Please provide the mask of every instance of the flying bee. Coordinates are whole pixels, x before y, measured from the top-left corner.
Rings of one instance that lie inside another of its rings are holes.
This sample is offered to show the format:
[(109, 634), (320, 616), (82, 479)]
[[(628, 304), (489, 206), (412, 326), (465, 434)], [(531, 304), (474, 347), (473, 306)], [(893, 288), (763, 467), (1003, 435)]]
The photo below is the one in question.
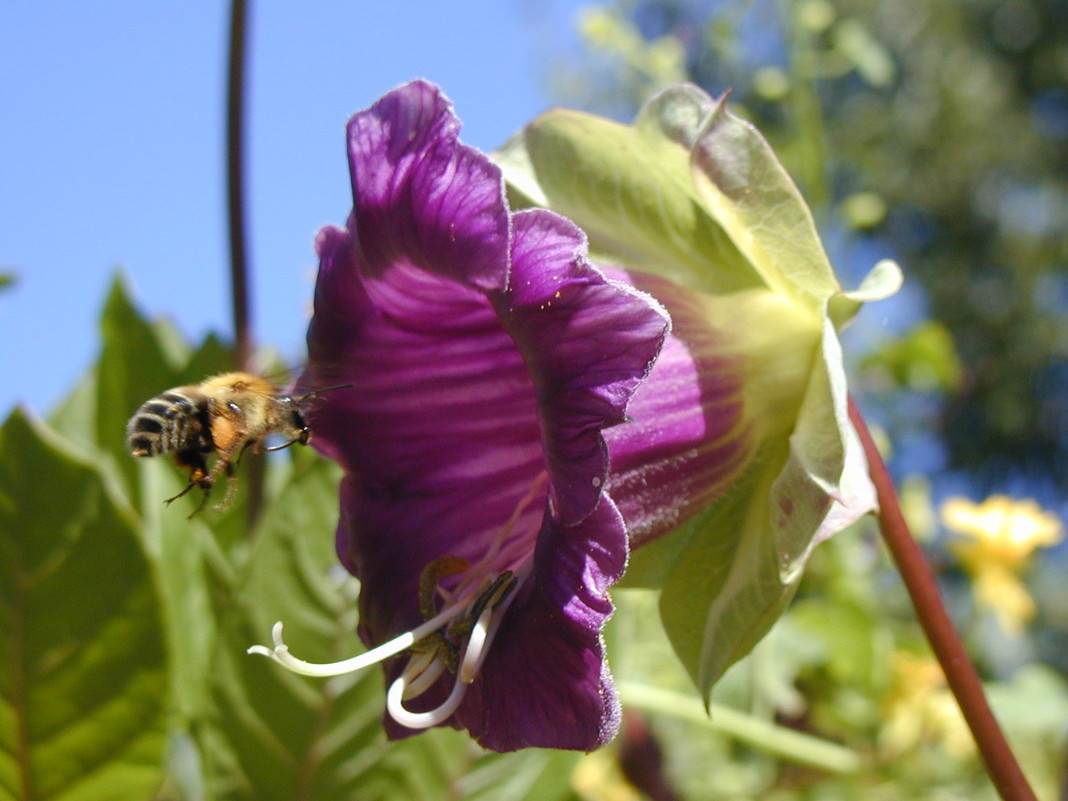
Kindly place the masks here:
[[(219, 508), (229, 505), (236, 487), (234, 465), (247, 448), (255, 452), (280, 450), (297, 443), (307, 444), (312, 434), (304, 418), (307, 400), (320, 393), (349, 386), (343, 385), (316, 390), (299, 397), (283, 394), (267, 379), (245, 372), (232, 372), (214, 376), (198, 384), (172, 388), (145, 402), (129, 420), (126, 430), (127, 446), (134, 457), (148, 457), (163, 453), (173, 453), (176, 464), (189, 471), (188, 484), (179, 494), (165, 501), (170, 503), (198, 486), (204, 492), (203, 498), (194, 515), (205, 505), (218, 475), (225, 473), (228, 481), (226, 494)], [(271, 434), (279, 434), (285, 441), (277, 446), (264, 447), (260, 444)], [(207, 459), (213, 452), (216, 458), (209, 470)]]

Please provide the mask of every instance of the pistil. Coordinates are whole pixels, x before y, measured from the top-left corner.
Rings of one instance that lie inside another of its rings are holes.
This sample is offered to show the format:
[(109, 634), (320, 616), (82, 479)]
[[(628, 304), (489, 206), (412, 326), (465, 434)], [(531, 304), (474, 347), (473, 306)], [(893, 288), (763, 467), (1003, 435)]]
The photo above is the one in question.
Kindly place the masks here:
[[(469, 593), (454, 601), (421, 625), (358, 656), (332, 663), (310, 663), (292, 656), (282, 638), (282, 622), (276, 623), (272, 630), (274, 648), (257, 645), (250, 647), (247, 653), (267, 656), (291, 671), (304, 675), (322, 677), (338, 676), (364, 669), (411, 648), (412, 654), (400, 676), (391, 684), (387, 693), (387, 710), (394, 719), (406, 727), (420, 729), (438, 725), (454, 713), (480, 670), (501, 620), (512, 600), (519, 581), (509, 570), (490, 581), (484, 581), (482, 591)], [(454, 669), (456, 674), (450, 694), (442, 704), (429, 712), (412, 712), (405, 708), (404, 701), (420, 696), (431, 688), (446, 669)], [(457, 638), (461, 638), (458, 667), (456, 660)], [(428, 643), (430, 647), (420, 651), (417, 646)]]

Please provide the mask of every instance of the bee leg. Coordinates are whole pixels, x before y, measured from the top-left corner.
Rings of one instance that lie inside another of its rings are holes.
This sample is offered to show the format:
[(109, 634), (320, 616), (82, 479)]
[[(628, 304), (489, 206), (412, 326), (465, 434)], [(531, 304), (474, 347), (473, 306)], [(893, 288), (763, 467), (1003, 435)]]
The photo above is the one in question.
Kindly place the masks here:
[(236, 491), (237, 485), (237, 476), (232, 463), (228, 460), (224, 460), (223, 464), (227, 479), (227, 488), (223, 499), (215, 508), (220, 509), (224, 509), (229, 506), (232, 501)]
[(307, 444), (308, 438), (304, 433), (277, 446), (265, 447), (262, 450), (266, 452), (271, 452), (285, 449), (295, 444)]
[(239, 464), (246, 452), (251, 451), (254, 453), (259, 453), (258, 441), (254, 440), (246, 441), (233, 460), (233, 464)]
[(204, 484), (200, 484), (203, 490), (201, 500), (197, 507), (188, 515), (186, 519), (191, 519), (200, 512), (206, 505), (210, 496), (210, 491), (211, 485), (210, 483), (205, 486)]
[(184, 496), (195, 487), (200, 487), (203, 491), (203, 497), (200, 504), (189, 516), (190, 518), (197, 514), (205, 505), (213, 485), (213, 477), (209, 473), (202, 453), (195, 450), (186, 450), (175, 453), (175, 460), (178, 465), (189, 470), (189, 479), (187, 485), (181, 492), (165, 501), (168, 504)]
[(181, 492), (165, 500), (164, 503), (168, 505), (174, 501), (186, 495), (191, 489), (198, 484), (194, 481), (190, 480)]

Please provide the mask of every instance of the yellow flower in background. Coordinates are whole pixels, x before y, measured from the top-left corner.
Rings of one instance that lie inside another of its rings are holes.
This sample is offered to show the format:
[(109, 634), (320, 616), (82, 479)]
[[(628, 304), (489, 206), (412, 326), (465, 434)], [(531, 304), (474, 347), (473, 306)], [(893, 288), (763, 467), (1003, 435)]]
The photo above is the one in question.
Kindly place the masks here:
[(641, 801), (642, 795), (625, 778), (620, 768), (617, 751), (612, 746), (586, 754), (577, 763), (571, 777), (571, 787), (582, 801)]
[(974, 742), (954, 697), (946, 684), (944, 673), (936, 660), (929, 655), (898, 651), (892, 655), (893, 689), (887, 699), (883, 725), (880, 735), (880, 747), (886, 757), (898, 756), (915, 748), (938, 742), (954, 757), (962, 759), (974, 754)]
[(973, 580), (973, 591), (977, 604), (992, 610), (1005, 630), (1018, 633), (1035, 614), (1035, 604), (1018, 577), (1028, 565), (1031, 556), (1037, 548), (1055, 545), (1063, 539), (1062, 524), (1057, 516), (1042, 509), (1035, 501), (1028, 499), (1018, 500), (1005, 495), (993, 495), (979, 505), (961, 497), (949, 498), (941, 507), (942, 521), (948, 529), (969, 539), (960, 539), (949, 546)]

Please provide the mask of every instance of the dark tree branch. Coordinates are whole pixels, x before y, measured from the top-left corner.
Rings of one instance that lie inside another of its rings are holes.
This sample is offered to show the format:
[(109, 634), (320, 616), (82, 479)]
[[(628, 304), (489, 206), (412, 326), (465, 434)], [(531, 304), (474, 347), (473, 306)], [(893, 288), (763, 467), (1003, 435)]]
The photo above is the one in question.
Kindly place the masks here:
[(245, 62), (247, 23), (246, 0), (232, 0), (230, 26), (227, 102), (227, 183), (233, 325), (235, 340), (235, 356), (238, 369), (249, 370), (251, 363), (251, 328), (245, 223), (244, 164), (243, 158), (245, 103)]
[[(227, 186), (234, 343), (236, 367), (243, 371), (252, 371), (253, 344), (251, 316), (249, 271), (246, 242), (246, 228), (244, 162), (245, 99), (246, 87), (246, 48), (248, 24), (247, 0), (232, 0), (230, 26), (227, 96)], [(259, 516), (263, 501), (263, 462), (259, 459), (250, 460), (246, 473), (248, 530), (252, 530)]]

